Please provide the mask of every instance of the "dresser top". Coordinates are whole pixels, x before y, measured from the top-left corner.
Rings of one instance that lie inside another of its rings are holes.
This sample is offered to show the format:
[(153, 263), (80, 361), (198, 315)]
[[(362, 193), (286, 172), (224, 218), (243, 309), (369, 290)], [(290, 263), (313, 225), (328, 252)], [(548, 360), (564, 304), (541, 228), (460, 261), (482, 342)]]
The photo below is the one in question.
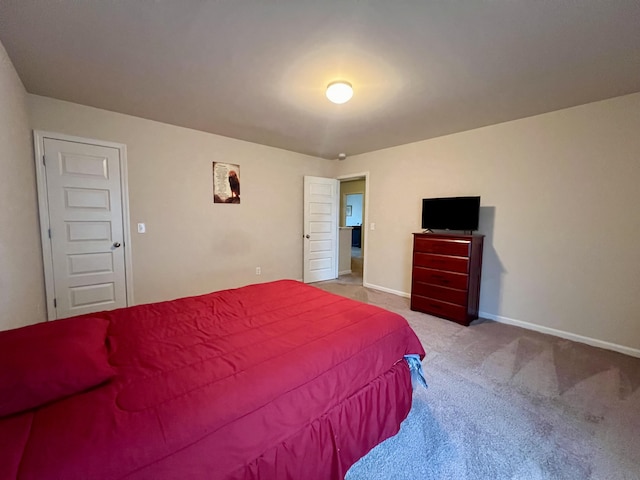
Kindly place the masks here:
[(412, 234), (418, 237), (438, 239), (447, 240), (445, 239), (458, 240), (468, 240), (482, 238), (486, 235), (482, 234), (472, 234), (450, 233), (429, 233), (417, 232)]

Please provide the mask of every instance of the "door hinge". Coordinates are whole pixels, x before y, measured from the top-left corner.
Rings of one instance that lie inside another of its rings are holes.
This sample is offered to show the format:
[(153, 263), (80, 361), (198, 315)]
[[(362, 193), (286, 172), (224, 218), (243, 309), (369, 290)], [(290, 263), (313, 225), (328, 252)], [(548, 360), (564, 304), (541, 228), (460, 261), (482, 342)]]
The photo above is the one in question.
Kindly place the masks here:
[(43, 165), (47, 166), (46, 165), (46, 158), (44, 154), (42, 158), (43, 162)]
[(53, 301), (54, 305), (54, 308), (57, 308), (57, 300), (55, 297)]
[(52, 237), (52, 233), (50, 227), (48, 230), (48, 236), (50, 240)]

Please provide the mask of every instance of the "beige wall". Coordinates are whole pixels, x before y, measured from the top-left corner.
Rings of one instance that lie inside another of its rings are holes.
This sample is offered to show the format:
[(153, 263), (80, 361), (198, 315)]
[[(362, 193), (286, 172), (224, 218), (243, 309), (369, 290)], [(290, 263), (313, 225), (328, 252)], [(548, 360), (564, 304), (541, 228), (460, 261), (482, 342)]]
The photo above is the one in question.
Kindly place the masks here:
[(44, 285), (42, 274), (42, 258), (40, 246), (32, 139), (28, 121), (25, 90), (2, 44), (0, 44), (0, 164), (2, 171), (0, 175), (0, 330), (26, 325), (45, 320)]
[[(333, 162), (282, 150), (43, 97), (29, 95), (28, 102), (31, 126), (37, 129), (127, 144), (130, 211), (133, 255), (134, 294), (136, 303), (145, 303), (282, 278), (300, 279), (302, 275), (302, 251), (303, 175), (331, 176)], [(212, 161), (240, 164), (241, 205), (212, 204)], [(135, 227), (138, 222), (146, 222), (147, 234), (138, 234)], [(254, 269), (261, 266), (262, 276), (256, 276)]]
[(515, 320), (640, 350), (640, 216), (637, 211), (640, 204), (640, 93), (529, 118), (356, 156), (338, 164), (338, 175), (369, 171), (369, 222), (376, 222), (376, 231), (368, 231), (368, 283), (407, 294), (410, 290), (411, 233), (419, 230), (422, 197), (482, 195), (480, 231), (486, 235), (480, 310), (489, 316), (507, 321)]

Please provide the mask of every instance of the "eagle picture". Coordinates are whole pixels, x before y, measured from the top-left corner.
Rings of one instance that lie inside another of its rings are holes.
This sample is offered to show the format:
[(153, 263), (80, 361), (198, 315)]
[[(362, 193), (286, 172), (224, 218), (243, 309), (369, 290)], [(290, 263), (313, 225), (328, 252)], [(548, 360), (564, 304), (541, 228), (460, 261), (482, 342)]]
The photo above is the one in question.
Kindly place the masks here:
[(228, 178), (230, 186), (231, 192), (231, 198), (238, 198), (239, 200), (240, 194), (240, 183), (237, 174), (234, 170), (230, 170), (229, 173)]
[(240, 204), (240, 166), (236, 164), (217, 162), (213, 162), (213, 197), (214, 203)]

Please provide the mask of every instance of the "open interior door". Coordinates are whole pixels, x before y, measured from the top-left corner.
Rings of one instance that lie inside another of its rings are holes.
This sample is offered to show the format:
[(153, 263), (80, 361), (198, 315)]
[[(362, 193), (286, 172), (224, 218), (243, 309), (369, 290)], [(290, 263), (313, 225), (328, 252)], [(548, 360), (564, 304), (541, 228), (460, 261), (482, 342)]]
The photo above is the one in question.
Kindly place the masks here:
[(338, 208), (339, 180), (320, 177), (304, 176), (304, 218), (303, 239), (304, 243), (303, 282), (308, 283), (334, 279), (338, 277)]

